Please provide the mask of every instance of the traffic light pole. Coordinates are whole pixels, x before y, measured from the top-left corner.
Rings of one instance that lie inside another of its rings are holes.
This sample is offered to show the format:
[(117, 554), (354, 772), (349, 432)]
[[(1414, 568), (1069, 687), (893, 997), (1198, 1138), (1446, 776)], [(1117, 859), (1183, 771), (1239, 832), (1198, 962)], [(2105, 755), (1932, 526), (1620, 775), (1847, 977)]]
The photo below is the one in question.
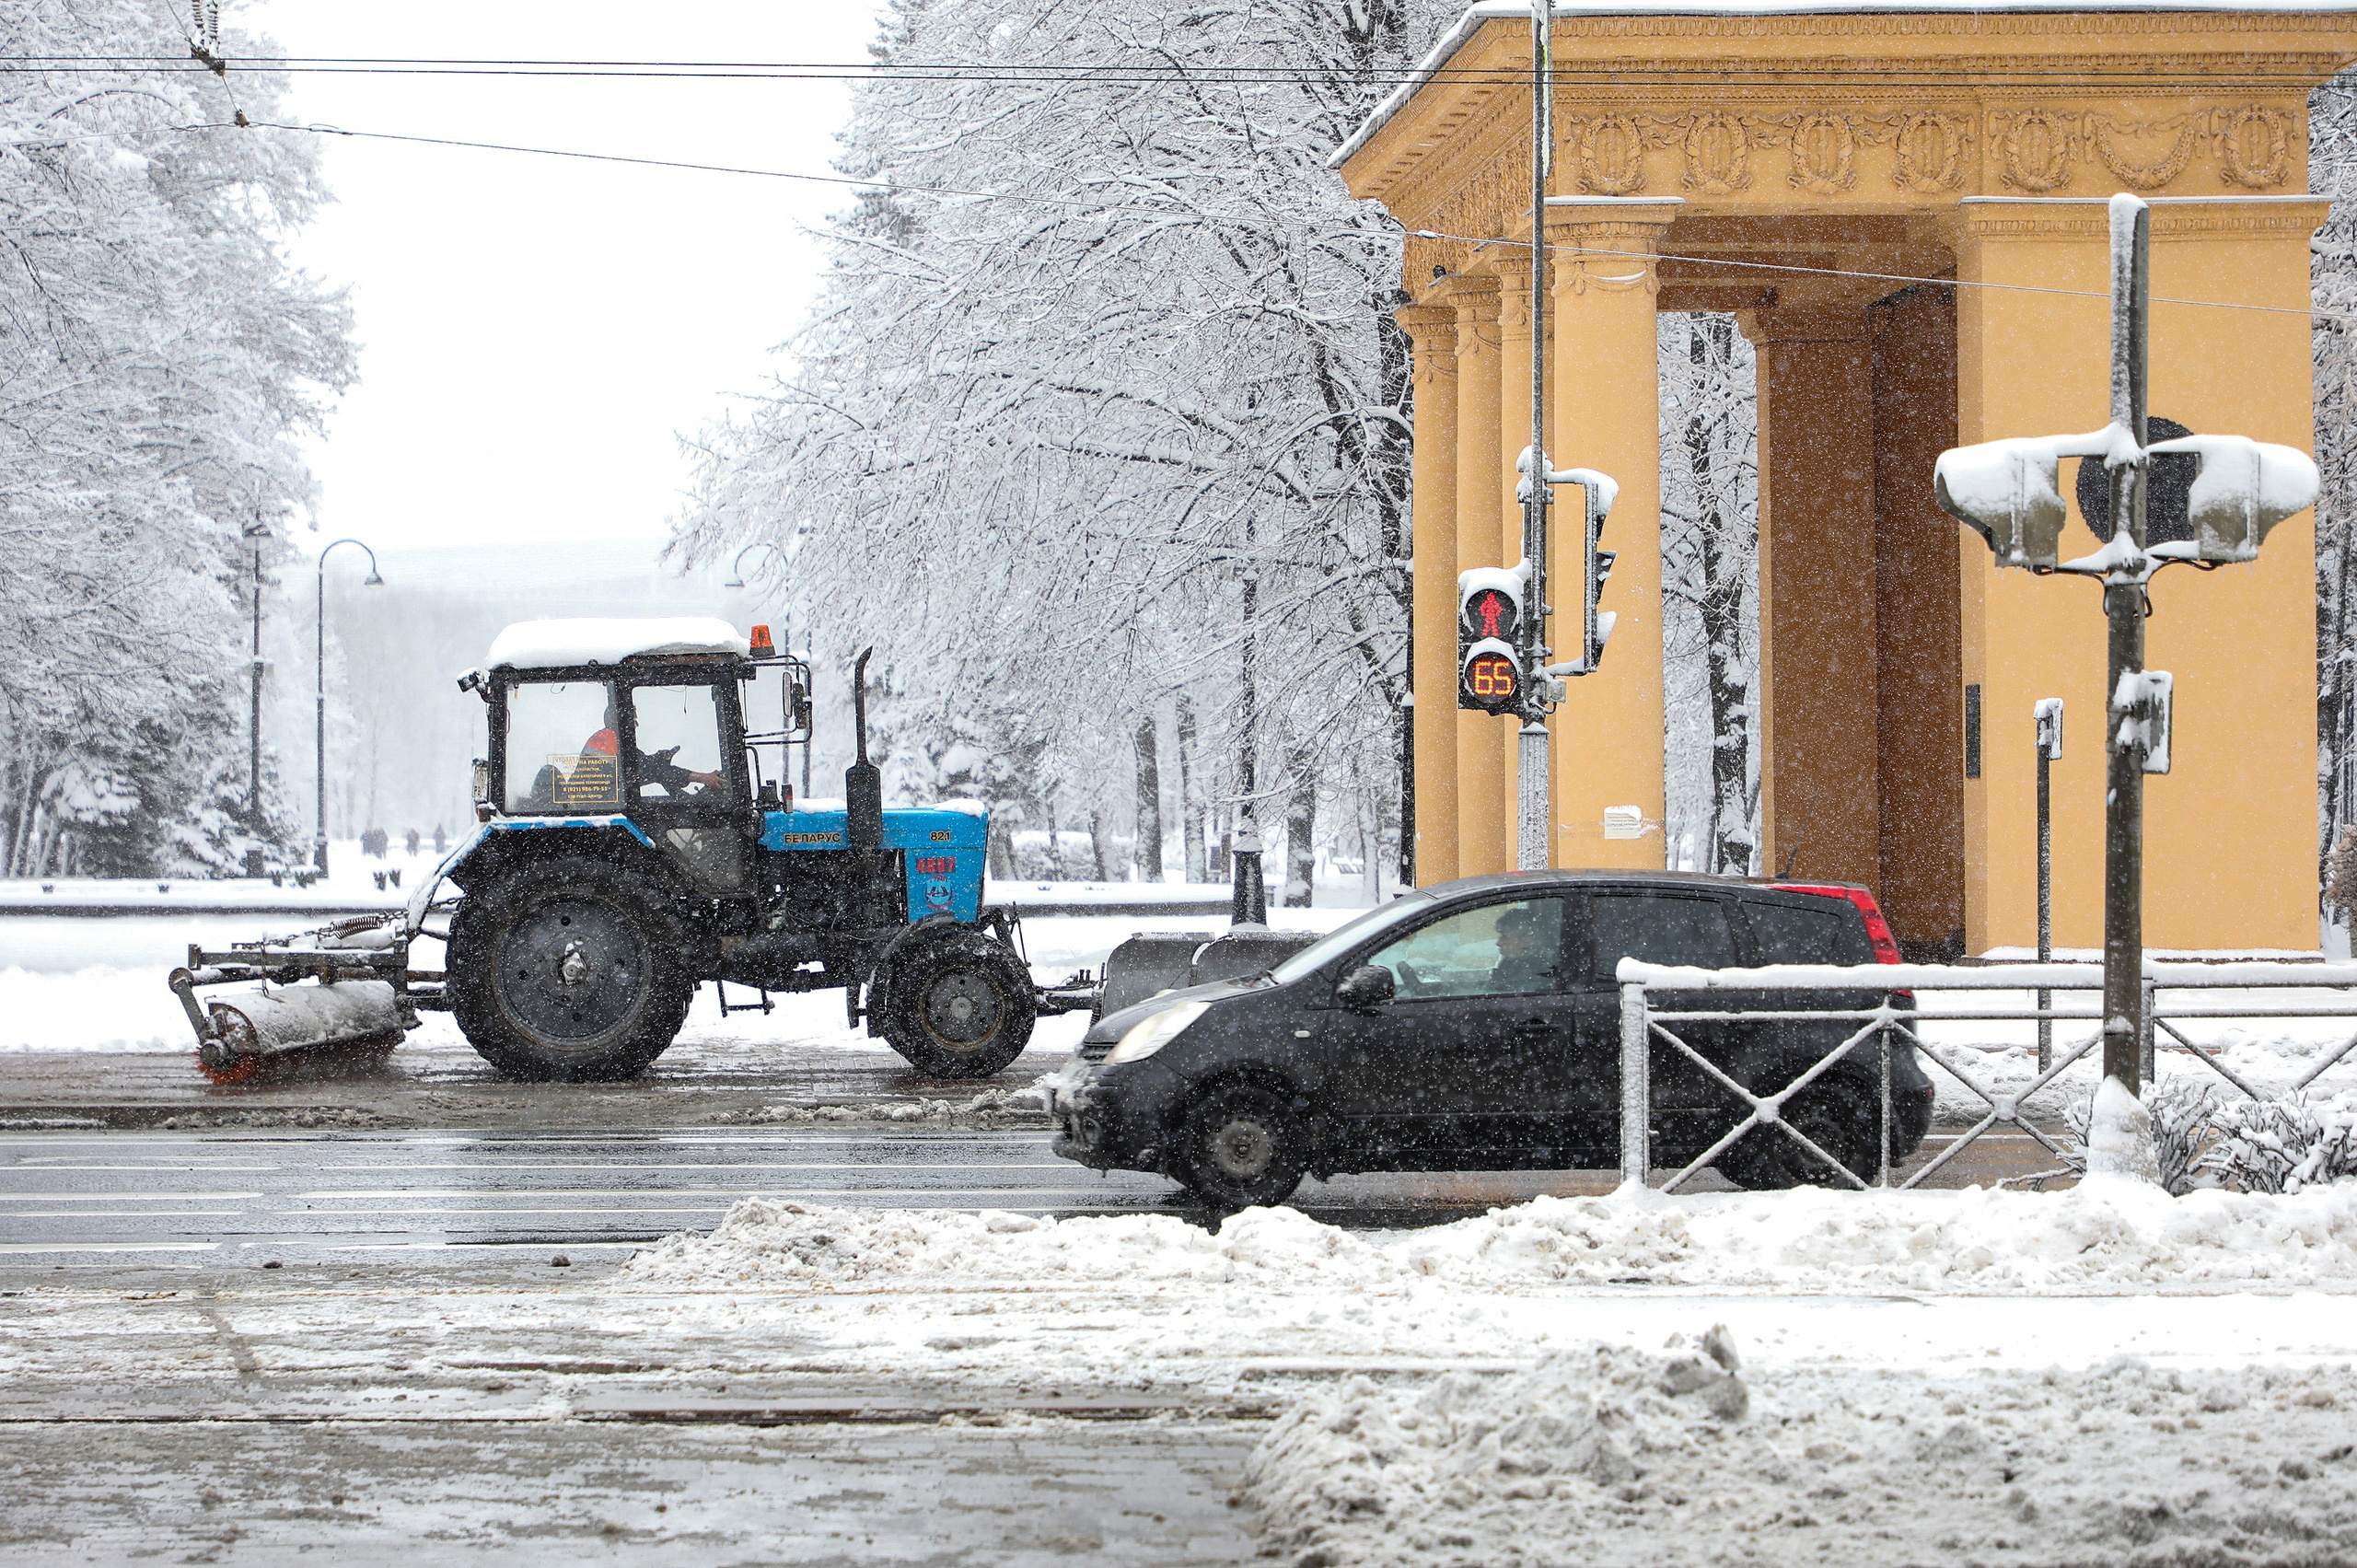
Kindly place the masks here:
[(2139, 203), (2131, 219), (2114, 210), (2111, 260), (2112, 332), (2110, 417), (2113, 426), (2131, 432), (2136, 454), (2131, 462), (2109, 466), (2111, 537), (2132, 541), (2135, 564), (2115, 568), (2105, 576), (2104, 601), (2107, 619), (2107, 778), (2103, 1073), (2141, 1097), (2141, 1045), (2146, 1023), (2142, 937), (2143, 745), (2124, 732), (2122, 699), (2129, 675), (2141, 676), (2144, 665), (2145, 543), (2148, 465), (2146, 382), (2149, 311), (2150, 211)]
[(1549, 804), (1550, 740), (1546, 722), (1548, 681), (1539, 674), (1548, 663), (1547, 613), (1547, 509), (1550, 500), (1550, 464), (1546, 456), (1544, 389), (1546, 354), (1547, 253), (1544, 243), (1546, 188), (1551, 157), (1550, 23), (1552, 0), (1532, 0), (1532, 134), (1530, 226), (1531, 460), (1524, 482), (1523, 556), (1529, 572), (1520, 637), (1526, 678), (1518, 741), (1516, 866), (1523, 870), (1545, 869), (1550, 864)]
[[(1973, 528), (1991, 547), (1996, 565), (2100, 579), (2107, 621), (2103, 1074), (2096, 1109), (2101, 1126), (2088, 1143), (2090, 1167), (2152, 1179), (2155, 1169), (2149, 1124), (2123, 1116), (2109, 1082), (2139, 1099), (2151, 1005), (2142, 969), (2142, 777), (2169, 772), (2173, 678), (2144, 668), (2148, 584), (2156, 571), (2172, 564), (2214, 565), (2254, 561), (2270, 529), (2316, 502), (2320, 481), (2313, 459), (2300, 449), (2234, 435), (2183, 435), (2151, 443), (2146, 407), (2151, 217), (2143, 200), (2123, 192), (2109, 199), (2111, 332), (2108, 423), (2100, 431), (2048, 436), (2016, 436), (1948, 449), (1933, 466), (1933, 494), (1939, 507)], [(2100, 551), (2063, 561), (2060, 542), (2070, 514), (2058, 488), (2059, 463), (2064, 457), (2103, 463), (2108, 487), (2107, 534)], [(2185, 497), (2184, 537), (2147, 547), (2151, 459), (2154, 453), (2193, 456), (2196, 474)]]

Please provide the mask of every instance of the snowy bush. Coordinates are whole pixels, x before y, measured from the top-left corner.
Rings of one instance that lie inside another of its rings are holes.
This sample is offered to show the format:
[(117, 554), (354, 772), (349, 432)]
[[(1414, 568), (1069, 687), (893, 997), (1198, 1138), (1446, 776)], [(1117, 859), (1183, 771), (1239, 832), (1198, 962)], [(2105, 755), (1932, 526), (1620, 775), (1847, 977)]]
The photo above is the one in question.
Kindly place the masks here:
[(2344, 1096), (2319, 1105), (2296, 1095), (2287, 1101), (2244, 1103), (2228, 1108), (2214, 1120), (2214, 1136), (2203, 1162), (2225, 1184), (2248, 1192), (2281, 1194), (2357, 1176), (2357, 1099)]
[[(2344, 1096), (2317, 1105), (2298, 1095), (2281, 1101), (2227, 1100), (2212, 1086), (2166, 1079), (2147, 1086), (2142, 1100), (2152, 1121), (2163, 1186), (2175, 1196), (2209, 1187), (2251, 1193), (2283, 1194), (2357, 1176), (2357, 1097)], [(2091, 1101), (2077, 1102), (2065, 1110), (2068, 1132), (2062, 1156), (2066, 1168), (2084, 1174)]]

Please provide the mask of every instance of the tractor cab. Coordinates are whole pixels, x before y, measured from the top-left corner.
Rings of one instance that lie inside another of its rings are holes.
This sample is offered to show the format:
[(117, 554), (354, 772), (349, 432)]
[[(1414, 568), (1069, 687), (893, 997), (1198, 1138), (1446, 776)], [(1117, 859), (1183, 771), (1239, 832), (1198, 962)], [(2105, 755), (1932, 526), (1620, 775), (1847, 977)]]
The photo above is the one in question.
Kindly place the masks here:
[[(626, 821), (641, 832), (697, 894), (720, 899), (750, 896), (757, 757), (748, 739), (780, 744), (807, 741), (807, 671), (797, 659), (755, 658), (746, 638), (723, 621), (695, 620), (532, 621), (510, 627), (493, 644), (487, 666), (461, 680), (488, 703), (489, 751), (475, 790), (477, 812), (488, 823), (597, 819)], [(784, 724), (774, 733), (749, 737), (742, 702), (758, 671), (776, 664), (785, 674)]]

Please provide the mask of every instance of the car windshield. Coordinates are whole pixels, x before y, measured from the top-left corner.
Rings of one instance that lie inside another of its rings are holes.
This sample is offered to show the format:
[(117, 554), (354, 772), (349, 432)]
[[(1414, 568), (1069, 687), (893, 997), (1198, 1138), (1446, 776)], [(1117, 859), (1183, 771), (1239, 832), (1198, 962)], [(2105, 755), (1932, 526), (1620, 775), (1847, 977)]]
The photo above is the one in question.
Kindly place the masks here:
[(1301, 951), (1283, 960), (1270, 971), (1271, 979), (1281, 984), (1293, 982), (1316, 971), (1350, 948), (1420, 913), (1432, 900), (1430, 893), (1419, 890), (1405, 895), (1387, 904), (1369, 910)]

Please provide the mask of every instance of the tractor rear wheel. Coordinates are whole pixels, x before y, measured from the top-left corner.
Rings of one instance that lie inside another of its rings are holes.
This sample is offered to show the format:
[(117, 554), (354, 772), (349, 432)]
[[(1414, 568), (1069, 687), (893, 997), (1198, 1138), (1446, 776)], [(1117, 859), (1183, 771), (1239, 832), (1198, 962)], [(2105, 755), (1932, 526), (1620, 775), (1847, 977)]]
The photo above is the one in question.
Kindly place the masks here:
[(505, 1075), (523, 1080), (610, 1081), (635, 1076), (667, 1048), (679, 1029), (695, 988), (691, 972), (681, 959), (687, 935), (668, 894), (649, 877), (588, 856), (565, 855), (525, 864), (463, 899), (448, 945), (448, 992), (459, 1026), (479, 1054)]
[(1016, 1059), (1028, 1046), (1037, 1015), (1029, 974), (1007, 947), (984, 936), (963, 932), (923, 943), (895, 956), (883, 981), (877, 1031), (919, 1071), (939, 1078), (979, 1078), (993, 1075)]

